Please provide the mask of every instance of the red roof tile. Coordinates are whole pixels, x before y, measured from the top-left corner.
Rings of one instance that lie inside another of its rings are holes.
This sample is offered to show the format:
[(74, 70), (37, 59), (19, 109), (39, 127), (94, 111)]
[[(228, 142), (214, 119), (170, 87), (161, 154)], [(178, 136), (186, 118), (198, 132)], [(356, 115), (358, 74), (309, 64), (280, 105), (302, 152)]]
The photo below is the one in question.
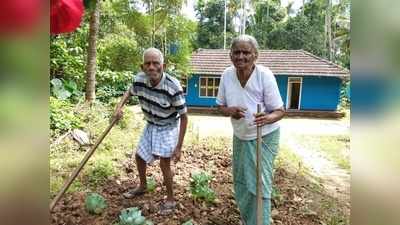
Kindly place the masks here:
[[(349, 71), (327, 60), (323, 59), (303, 50), (260, 50), (257, 64), (260, 64), (270, 68), (275, 75), (317, 76), (348, 77), (349, 75)], [(225, 68), (231, 65), (231, 62), (229, 56), (229, 50), (217, 49), (200, 49), (192, 54), (191, 61), (192, 73), (197, 74), (221, 75)]]

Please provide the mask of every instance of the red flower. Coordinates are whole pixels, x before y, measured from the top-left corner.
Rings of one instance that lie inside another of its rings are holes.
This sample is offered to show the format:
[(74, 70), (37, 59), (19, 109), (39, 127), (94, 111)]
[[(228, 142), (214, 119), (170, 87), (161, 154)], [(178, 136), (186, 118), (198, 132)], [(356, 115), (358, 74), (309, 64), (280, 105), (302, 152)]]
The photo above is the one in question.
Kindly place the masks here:
[(0, 6), (0, 34), (21, 33), (19, 32), (26, 33), (30, 32), (34, 28), (38, 26), (41, 21), (41, 17), (43, 9), (44, 9), (43, 0), (2, 0)]
[(50, 21), (50, 34), (57, 34), (71, 32), (78, 28), (81, 22), (84, 9), (82, 0), (51, 0)]

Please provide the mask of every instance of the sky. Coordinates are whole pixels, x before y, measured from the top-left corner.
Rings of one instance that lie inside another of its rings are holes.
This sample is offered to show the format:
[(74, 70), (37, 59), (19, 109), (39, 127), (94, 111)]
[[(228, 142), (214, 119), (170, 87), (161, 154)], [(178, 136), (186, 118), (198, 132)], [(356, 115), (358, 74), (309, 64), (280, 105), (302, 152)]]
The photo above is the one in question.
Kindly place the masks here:
[[(195, 5), (197, 1), (195, 0), (187, 0), (187, 5), (186, 3), (182, 10), (182, 11), (184, 15), (193, 20), (196, 20), (194, 6)], [(281, 0), (282, 7), (283, 6), (287, 6), (289, 2), (293, 1), (294, 2), (293, 9), (295, 9), (297, 11), (302, 5), (302, 0)]]
[[(187, 4), (185, 4), (182, 10), (183, 14), (189, 18), (193, 20), (196, 20), (196, 13), (194, 9), (194, 5), (196, 4), (197, 0), (187, 0)], [(281, 0), (281, 2), (282, 6), (286, 7), (287, 6), (289, 2), (294, 2), (293, 7), (293, 8), (296, 12), (302, 6), (303, 2), (303, 0)], [(339, 0), (332, 0), (332, 2), (334, 5), (339, 3)], [(310, 0), (305, 0), (305, 2), (308, 2)], [(230, 0), (226, 0), (228, 1)]]

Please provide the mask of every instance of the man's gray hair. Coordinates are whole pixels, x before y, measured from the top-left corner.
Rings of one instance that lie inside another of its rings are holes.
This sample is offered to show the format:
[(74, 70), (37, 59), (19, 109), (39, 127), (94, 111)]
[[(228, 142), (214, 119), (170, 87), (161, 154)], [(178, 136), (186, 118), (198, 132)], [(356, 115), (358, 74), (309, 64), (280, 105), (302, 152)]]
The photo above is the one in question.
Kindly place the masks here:
[(143, 53), (143, 61), (144, 63), (144, 58), (146, 54), (151, 52), (154, 53), (158, 54), (160, 59), (160, 63), (163, 64), (164, 62), (164, 58), (162, 53), (159, 49), (151, 47), (151, 48), (146, 49)]
[(257, 41), (253, 36), (249, 35), (247, 35), (243, 34), (233, 39), (231, 45), (231, 49), (239, 42), (243, 41), (249, 43), (254, 48), (256, 53), (258, 54), (258, 50), (259, 46)]

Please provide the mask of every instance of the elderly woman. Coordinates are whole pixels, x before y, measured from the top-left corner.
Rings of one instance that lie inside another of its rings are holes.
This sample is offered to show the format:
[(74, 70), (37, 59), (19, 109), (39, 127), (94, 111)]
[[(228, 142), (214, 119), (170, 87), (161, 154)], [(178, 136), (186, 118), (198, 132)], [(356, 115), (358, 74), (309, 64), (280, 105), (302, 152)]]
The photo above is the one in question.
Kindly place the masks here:
[[(230, 56), (233, 66), (228, 67), (222, 74), (218, 95), (216, 101), (220, 111), (226, 116), (230, 116), (234, 132), (233, 137), (233, 173), (235, 197), (243, 222), (247, 225), (256, 225), (256, 148), (257, 126), (261, 126), (262, 138), (262, 160), (263, 168), (262, 172), (263, 212), (263, 225), (270, 225), (270, 216), (271, 206), (270, 201), (272, 188), (273, 166), (274, 160), (279, 148), (279, 140), (280, 134), (278, 121), (284, 116), (283, 102), (273, 73), (267, 68), (261, 65), (257, 65), (256, 62), (258, 55), (258, 44), (254, 37), (247, 35), (241, 35), (233, 40), (231, 46)], [(257, 104), (261, 105), (261, 113), (257, 114)]]

